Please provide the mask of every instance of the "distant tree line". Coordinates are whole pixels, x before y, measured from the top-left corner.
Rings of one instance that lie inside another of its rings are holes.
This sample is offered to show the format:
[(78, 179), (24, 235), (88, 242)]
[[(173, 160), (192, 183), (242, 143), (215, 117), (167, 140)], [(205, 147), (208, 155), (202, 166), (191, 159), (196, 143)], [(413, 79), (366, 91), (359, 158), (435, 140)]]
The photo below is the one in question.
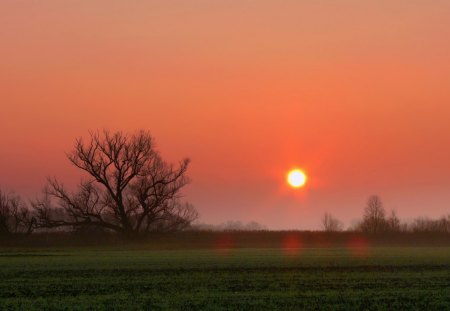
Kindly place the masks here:
[[(41, 195), (27, 203), (18, 195), (0, 189), (0, 236), (48, 231), (66, 231), (90, 233), (113, 232), (130, 237), (152, 232), (178, 231), (187, 229), (217, 231), (261, 231), (267, 228), (253, 221), (246, 224), (237, 221), (231, 221), (218, 225), (191, 225), (199, 217), (196, 209), (190, 204), (182, 200), (181, 189), (190, 182), (186, 174), (189, 164), (189, 159), (185, 159), (175, 166), (164, 161), (155, 147), (153, 138), (148, 132), (140, 131), (133, 134), (105, 131), (91, 133), (87, 142), (80, 138), (76, 141), (73, 149), (67, 156), (70, 162), (77, 168), (84, 172), (86, 177), (75, 190), (71, 191), (55, 178), (49, 179)], [(450, 215), (438, 219), (418, 218), (408, 223), (401, 221), (393, 210), (387, 215), (379, 196), (373, 195), (368, 199), (361, 221), (347, 230), (368, 233), (401, 232), (441, 232), (450, 233)], [(328, 212), (322, 218), (323, 229), (328, 232), (336, 232), (345, 230), (342, 222)]]
[[(354, 226), (349, 228), (348, 231), (355, 231), (367, 233), (409, 232), (433, 232), (450, 233), (450, 215), (444, 216), (438, 219), (432, 219), (425, 217), (420, 217), (415, 219), (411, 222), (402, 222), (398, 217), (395, 211), (392, 209), (388, 215), (387, 214), (380, 197), (376, 195), (371, 195), (368, 200), (363, 214), (363, 218)], [(329, 213), (325, 213), (322, 219), (322, 226), (325, 231), (332, 232), (343, 231), (343, 223)]]
[(27, 204), (18, 195), (0, 190), (0, 235), (29, 234), (34, 231), (53, 230), (78, 231), (99, 231), (116, 232), (126, 236), (133, 236), (152, 231), (170, 231), (183, 230), (199, 217), (197, 211), (191, 204), (182, 201), (181, 190), (189, 181), (186, 174), (190, 160), (184, 159), (176, 167), (164, 161), (155, 147), (153, 138), (148, 132), (140, 131), (130, 135), (119, 132), (92, 132), (88, 141), (78, 139), (72, 152), (68, 154), (68, 158), (73, 165), (84, 172), (87, 178), (81, 182), (75, 191), (69, 191), (58, 179), (49, 179), (41, 196)]
[(215, 225), (209, 224), (196, 224), (191, 227), (192, 230), (209, 231), (264, 231), (268, 230), (267, 227), (257, 222), (253, 221), (248, 222), (244, 223), (240, 221), (229, 220), (229, 221), (219, 224)]

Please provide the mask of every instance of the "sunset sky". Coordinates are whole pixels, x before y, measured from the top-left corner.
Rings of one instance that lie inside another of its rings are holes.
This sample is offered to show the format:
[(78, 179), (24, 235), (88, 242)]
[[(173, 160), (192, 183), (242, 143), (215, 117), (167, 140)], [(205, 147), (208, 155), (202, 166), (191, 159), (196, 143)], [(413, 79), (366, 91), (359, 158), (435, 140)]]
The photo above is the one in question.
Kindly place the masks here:
[[(217, 224), (228, 220), (257, 221), (273, 229), (319, 229), (321, 215), (328, 211), (349, 225), (360, 217), (368, 196), (379, 194), (387, 209), (395, 209), (400, 217), (407, 220), (420, 216), (438, 217), (450, 213), (450, 0), (305, 1), (247, 0), (110, 1), (38, 1), (2, 0), (0, 5), (0, 186), (33, 199), (43, 186), (47, 176), (55, 176), (73, 186), (82, 176), (65, 158), (77, 137), (87, 135), (89, 130), (104, 129), (131, 131), (146, 129), (152, 133), (163, 156), (173, 162), (186, 157), (193, 159), (189, 175), (193, 181), (185, 190), (186, 197), (200, 211), (200, 222)], [(307, 185), (293, 190), (286, 183), (286, 172), (295, 167), (303, 169), (308, 176)]]

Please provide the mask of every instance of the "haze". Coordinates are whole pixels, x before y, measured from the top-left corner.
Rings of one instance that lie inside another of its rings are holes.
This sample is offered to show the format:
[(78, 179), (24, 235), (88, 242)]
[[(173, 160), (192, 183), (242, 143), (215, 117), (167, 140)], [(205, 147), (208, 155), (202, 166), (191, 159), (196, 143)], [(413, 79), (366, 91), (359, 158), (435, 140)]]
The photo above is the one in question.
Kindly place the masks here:
[[(87, 135), (89, 130), (108, 128), (129, 131), (148, 129), (153, 134), (164, 157), (174, 162), (186, 156), (192, 158), (191, 182), (184, 193), (200, 212), (200, 222), (218, 223), (228, 220), (257, 221), (273, 229), (318, 229), (322, 215), (328, 211), (349, 225), (361, 215), (367, 197), (372, 194), (380, 195), (387, 209), (395, 209), (400, 217), (406, 219), (424, 215), (436, 217), (449, 213), (450, 200), (450, 2), (446, 1), (206, 1), (3, 1), (0, 5), (0, 185), (29, 197), (35, 196), (43, 186), (47, 176), (57, 176), (72, 186), (82, 176), (66, 159), (65, 152), (70, 151), (75, 138)], [(308, 185), (294, 191), (285, 185), (286, 172), (300, 166), (308, 175)]]

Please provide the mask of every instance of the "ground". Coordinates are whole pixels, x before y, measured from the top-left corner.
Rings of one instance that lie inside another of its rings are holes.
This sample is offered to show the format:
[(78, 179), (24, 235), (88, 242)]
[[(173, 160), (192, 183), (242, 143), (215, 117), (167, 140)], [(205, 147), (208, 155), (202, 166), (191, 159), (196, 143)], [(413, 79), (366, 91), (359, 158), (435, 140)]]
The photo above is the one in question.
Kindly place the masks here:
[(139, 247), (93, 247), (50, 249), (4, 249), (0, 251), (0, 309), (9, 310), (65, 310), (69, 309), (112, 310), (116, 309), (131, 310), (143, 309), (154, 310), (345, 310), (450, 310), (450, 247), (342, 247), (258, 249), (247, 248), (233, 249), (224, 248), (196, 250), (156, 250)]

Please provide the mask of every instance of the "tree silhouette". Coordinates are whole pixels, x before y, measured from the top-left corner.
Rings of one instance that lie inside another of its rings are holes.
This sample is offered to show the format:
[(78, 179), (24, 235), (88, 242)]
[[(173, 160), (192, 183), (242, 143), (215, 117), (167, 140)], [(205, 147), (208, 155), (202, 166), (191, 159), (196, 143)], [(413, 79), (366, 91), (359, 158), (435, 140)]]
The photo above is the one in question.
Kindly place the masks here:
[(402, 230), (402, 226), (401, 222), (396, 213), (394, 210), (391, 210), (391, 211), (390, 215), (386, 221), (387, 226), (387, 230), (393, 232), (398, 232)]
[(374, 233), (385, 231), (387, 223), (385, 217), (385, 211), (380, 197), (376, 195), (373, 195), (369, 197), (364, 213), (363, 219), (360, 225), (360, 228), (362, 231)]
[(19, 233), (26, 233), (28, 234), (32, 232), (34, 224), (34, 219), (31, 212), (23, 202), (19, 196), (14, 194), (5, 192), (0, 189), (0, 235), (3, 236)]
[(324, 230), (328, 232), (333, 232), (342, 231), (343, 227), (342, 223), (336, 218), (330, 214), (329, 213), (325, 213), (322, 219), (322, 225)]
[(97, 227), (118, 232), (130, 236), (140, 233), (157, 230), (162, 231), (183, 229), (199, 216), (192, 205), (181, 202), (180, 190), (190, 181), (186, 176), (189, 160), (185, 159), (176, 167), (165, 162), (154, 147), (153, 139), (148, 132), (140, 131), (130, 135), (119, 132), (111, 133), (107, 131), (90, 133), (90, 139), (87, 143), (81, 139), (77, 139), (73, 152), (67, 155), (72, 164), (86, 173), (91, 178), (81, 182), (77, 191), (71, 193), (57, 179), (50, 179), (44, 193), (44, 197), (35, 201), (33, 205), (37, 214), (38, 226), (52, 228), (64, 226), (83, 227)]

